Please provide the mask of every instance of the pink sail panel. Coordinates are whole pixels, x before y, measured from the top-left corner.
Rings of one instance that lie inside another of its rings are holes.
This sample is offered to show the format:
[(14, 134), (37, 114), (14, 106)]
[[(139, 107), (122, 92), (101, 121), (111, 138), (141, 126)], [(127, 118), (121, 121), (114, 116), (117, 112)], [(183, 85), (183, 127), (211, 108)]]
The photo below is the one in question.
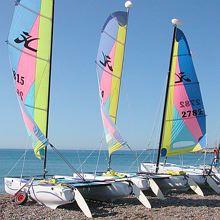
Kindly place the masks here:
[[(104, 103), (106, 103), (107, 99), (109, 99), (111, 92), (112, 85), (111, 87), (112, 81), (112, 75), (113, 74), (109, 73), (108, 66), (106, 66), (103, 71), (101, 75), (100, 84), (100, 92), (102, 96), (101, 102)], [(114, 57), (116, 44), (114, 44), (111, 51), (110, 52), (109, 57), (112, 57), (112, 61), (111, 63), (113, 67), (114, 65)], [(103, 90), (103, 94), (102, 92)]]
[[(36, 52), (30, 50), (24, 47), (22, 52), (21, 55), (16, 75), (16, 86), (17, 92), (23, 102), (25, 99), (27, 95), (30, 91), (30, 89), (33, 84), (35, 80), (36, 66)], [(38, 18), (36, 20), (30, 33), (31, 36), (38, 36), (39, 22), (39, 15)], [(31, 41), (29, 45), (32, 48), (37, 48), (38, 44), (38, 41), (36, 40), (32, 41)], [(22, 78), (25, 79), (24, 83), (23, 85)]]
[[(183, 113), (182, 113), (183, 111), (189, 114), (193, 114), (193, 109), (191, 104), (187, 105), (183, 104), (182, 105), (179, 103), (184, 103), (183, 100), (190, 100), (186, 92), (185, 86), (184, 88), (183, 83), (180, 83), (174, 87), (174, 104), (179, 113), (179, 114), (181, 117)], [(190, 132), (196, 140), (199, 140), (201, 136), (203, 136), (201, 129), (198, 122), (197, 118), (192, 116), (193, 117), (182, 117), (182, 119)], [(176, 67), (176, 76), (179, 72), (180, 74), (179, 62), (177, 58)], [(177, 75), (175, 81), (179, 80), (178, 79)]]

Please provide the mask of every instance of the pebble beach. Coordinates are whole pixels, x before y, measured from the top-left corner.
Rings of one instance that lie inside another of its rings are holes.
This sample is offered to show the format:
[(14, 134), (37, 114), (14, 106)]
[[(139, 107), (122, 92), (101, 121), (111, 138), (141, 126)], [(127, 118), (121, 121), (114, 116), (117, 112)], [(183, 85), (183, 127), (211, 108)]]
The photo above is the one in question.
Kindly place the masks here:
[[(151, 210), (142, 206), (138, 200), (132, 197), (123, 199), (110, 203), (103, 202), (87, 201), (93, 216), (93, 218), (100, 219), (158, 219), (162, 220), (169, 219), (193, 219), (204, 220), (202, 219), (216, 220), (220, 220), (220, 196), (210, 191), (206, 191), (204, 198), (189, 192), (180, 194), (174, 193), (166, 195), (166, 200), (162, 201), (158, 200), (156, 197), (148, 196), (150, 202), (152, 206)], [(55, 219), (87, 219), (75, 203), (66, 205), (58, 208), (56, 210), (52, 210), (46, 207), (40, 205), (32, 201), (28, 201), (25, 205), (21, 206), (16, 205), (8, 195), (0, 195), (0, 219), (46, 219), (50, 220)]]

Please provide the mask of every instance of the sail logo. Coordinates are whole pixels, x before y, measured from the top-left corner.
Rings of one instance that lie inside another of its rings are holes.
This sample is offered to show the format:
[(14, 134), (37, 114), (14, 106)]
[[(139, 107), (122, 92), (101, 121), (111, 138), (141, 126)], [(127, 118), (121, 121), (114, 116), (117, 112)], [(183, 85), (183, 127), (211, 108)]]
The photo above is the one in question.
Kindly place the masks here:
[(104, 54), (104, 52), (102, 52), (103, 58), (104, 61), (100, 61), (102, 60), (98, 61), (105, 67), (108, 66), (109, 70), (113, 72), (113, 69), (111, 65), (111, 57), (107, 55)]
[(187, 77), (185, 73), (183, 72), (179, 72), (181, 73), (175, 74), (178, 78), (177, 82), (176, 80), (175, 83), (190, 82), (191, 82), (191, 79)]
[[(37, 52), (37, 49), (31, 47), (30, 44), (30, 43), (39, 39), (40, 38), (34, 38), (30, 35), (29, 34), (28, 32), (23, 31), (23, 34), (20, 34), (20, 37), (17, 38), (13, 41), (18, 44), (23, 43), (24, 43), (24, 47), (28, 49), (29, 50), (34, 51), (32, 52)], [(19, 38), (22, 37), (22, 39)]]

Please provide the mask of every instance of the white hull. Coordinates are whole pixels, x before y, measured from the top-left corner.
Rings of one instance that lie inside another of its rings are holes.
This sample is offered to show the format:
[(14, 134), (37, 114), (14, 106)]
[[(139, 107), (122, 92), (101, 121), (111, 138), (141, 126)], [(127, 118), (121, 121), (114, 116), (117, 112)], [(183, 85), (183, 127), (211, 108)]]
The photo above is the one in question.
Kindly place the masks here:
[[(112, 187), (103, 187), (101, 195), (105, 195), (104, 198), (112, 198), (111, 200), (118, 198), (126, 197), (126, 196), (130, 195), (130, 191), (128, 183), (126, 180), (131, 182), (133, 183), (141, 190), (145, 193), (151, 192), (153, 190), (151, 186), (150, 185), (150, 179), (153, 179), (159, 187), (159, 189), (166, 193), (172, 191), (186, 191), (190, 188), (189, 187), (187, 183), (187, 179), (183, 176), (179, 176), (163, 175), (157, 174), (159, 175), (139, 175), (132, 173), (121, 173), (127, 176), (125, 177), (123, 182), (123, 178), (121, 179), (117, 177), (111, 176), (95, 175), (86, 173), (81, 175), (87, 180), (90, 180), (105, 181), (113, 179), (116, 181), (121, 181), (116, 183), (115, 185), (114, 183)], [(82, 192), (86, 199), (89, 196), (87, 195)], [(95, 201), (96, 199), (98, 197), (95, 197)]]
[(40, 203), (52, 209), (56, 209), (58, 206), (63, 205), (70, 203), (74, 201), (74, 193), (72, 189), (66, 187), (60, 186), (56, 186), (48, 184), (49, 185), (42, 185), (36, 184), (38, 185), (32, 185), (30, 189), (30, 194), (31, 198)]
[[(183, 176), (174, 176), (161, 174), (147, 175), (139, 175), (132, 173), (121, 173), (127, 176), (126, 179), (136, 184), (137, 187), (146, 193), (150, 191), (151, 191), (149, 180), (152, 179), (157, 183), (159, 187), (163, 192), (176, 191), (186, 191), (190, 188), (188, 187), (186, 178)], [(109, 180), (115, 177), (117, 182), (117, 177), (105, 176), (100, 176), (98, 175), (96, 176), (92, 174), (83, 174), (85, 179), (88, 180), (92, 180), (90, 179), (97, 180)]]
[(149, 201), (140, 188), (133, 180), (137, 180), (138, 182), (139, 183), (143, 185), (144, 182), (140, 179), (143, 179), (139, 177), (120, 177), (120, 178), (116, 176), (108, 176), (101, 174), (102, 175), (97, 175), (86, 173), (88, 174), (80, 174), (88, 181), (96, 181), (100, 183), (100, 182), (105, 184), (105, 185), (97, 187), (97, 191), (93, 190), (89, 191), (88, 189), (84, 190), (81, 190), (82, 195), (86, 198), (89, 199), (101, 201), (114, 201), (115, 199), (119, 199), (130, 196), (134, 196), (147, 208), (151, 208), (151, 205)]
[[(93, 200), (104, 201), (112, 201), (129, 196), (132, 192), (132, 188), (126, 180), (120, 179), (116, 179), (111, 177), (101, 176), (96, 176), (92, 174), (82, 174), (86, 181), (100, 181), (100, 185), (91, 185), (87, 188), (78, 186), (79, 191), (80, 191), (84, 198)], [(78, 176), (74, 173), (73, 177), (65, 177), (67, 181), (75, 178)], [(61, 176), (55, 176), (58, 177), (63, 177)]]
[(15, 195), (18, 190), (24, 186), (27, 182), (27, 180), (20, 178), (9, 177), (5, 177), (4, 180), (4, 184), (5, 192), (11, 195)]
[[(205, 173), (204, 175), (204, 169), (199, 167), (189, 166), (181, 167), (174, 164), (167, 163), (166, 165), (160, 164), (159, 174), (160, 173), (162, 173), (177, 172), (177, 173), (182, 171), (191, 178), (200, 186), (202, 187), (207, 186), (206, 175)], [(155, 164), (151, 163), (141, 163), (141, 167), (140, 168), (142, 172), (147, 172), (152, 173), (150, 172), (155, 172), (156, 166)], [(219, 178), (220, 177), (220, 173), (216, 170), (217, 171), (213, 170), (214, 172), (213, 174)]]
[[(74, 200), (74, 194), (72, 190), (70, 188), (58, 185), (43, 183), (42, 183), (38, 180), (34, 180), (30, 187), (26, 186), (21, 190), (24, 191), (28, 193), (31, 198), (35, 200), (35, 201), (48, 207), (52, 209), (54, 209), (61, 205), (67, 204), (73, 202)], [(21, 178), (6, 177), (4, 178), (5, 186), (5, 192), (11, 195), (14, 195), (29, 181)]]
[[(84, 198), (89, 199), (103, 201), (112, 201), (129, 196), (132, 192), (132, 187), (128, 181), (119, 179), (115, 181), (115, 179), (104, 177), (94, 178), (94, 175), (89, 174), (84, 178), (88, 181), (91, 181), (91, 183), (84, 183), (76, 177), (66, 176), (55, 176), (53, 177), (62, 183), (66, 183), (71, 186), (77, 188), (83, 196)], [(38, 180), (34, 180), (30, 187), (25, 186), (22, 190), (26, 192), (28, 191), (29, 196), (37, 202), (53, 209), (61, 205), (70, 203), (74, 201), (74, 194), (72, 189), (68, 187), (62, 186), (59, 184), (43, 184)], [(4, 177), (5, 187), (5, 192), (11, 195), (15, 195), (24, 185), (28, 183), (28, 179), (24, 179), (13, 177)]]
[(155, 174), (151, 175), (145, 174), (144, 175), (138, 174), (140, 175), (133, 177), (128, 178), (133, 182), (142, 190), (147, 193), (147, 192), (152, 190), (151, 186), (150, 185), (150, 179), (153, 179), (159, 187), (163, 192), (176, 191), (187, 191), (189, 187), (188, 187), (186, 178), (183, 176), (175, 176), (160, 174)]
[(132, 189), (127, 182), (113, 182), (113, 183), (101, 186), (89, 188), (79, 188), (79, 192), (80, 191), (84, 198), (93, 200), (104, 201), (109, 201), (111, 202), (117, 199), (120, 199), (128, 196), (131, 195), (132, 191)]
[(159, 178), (154, 179), (162, 191), (166, 193), (173, 192), (185, 192), (190, 189), (187, 183), (188, 182), (186, 178), (183, 176), (171, 176), (170, 174), (168, 178), (163, 178), (157, 179)]

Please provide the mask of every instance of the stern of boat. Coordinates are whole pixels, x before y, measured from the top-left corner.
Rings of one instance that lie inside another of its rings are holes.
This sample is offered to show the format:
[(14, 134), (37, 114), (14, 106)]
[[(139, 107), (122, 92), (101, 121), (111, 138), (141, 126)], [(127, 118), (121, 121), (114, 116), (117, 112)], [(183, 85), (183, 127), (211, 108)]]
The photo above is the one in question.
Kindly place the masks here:
[(49, 184), (45, 183), (45, 184), (38, 183), (34, 183), (30, 188), (30, 191), (29, 191), (31, 198), (38, 202), (39, 203), (44, 205), (52, 209), (56, 209), (59, 206), (74, 202), (74, 193), (72, 189), (68, 187), (64, 186), (63, 186), (60, 184), (55, 185), (53, 184)]
[(13, 177), (5, 177), (4, 180), (4, 186), (5, 192), (11, 195), (15, 195), (16, 192), (24, 186), (27, 182), (27, 180), (21, 178)]

